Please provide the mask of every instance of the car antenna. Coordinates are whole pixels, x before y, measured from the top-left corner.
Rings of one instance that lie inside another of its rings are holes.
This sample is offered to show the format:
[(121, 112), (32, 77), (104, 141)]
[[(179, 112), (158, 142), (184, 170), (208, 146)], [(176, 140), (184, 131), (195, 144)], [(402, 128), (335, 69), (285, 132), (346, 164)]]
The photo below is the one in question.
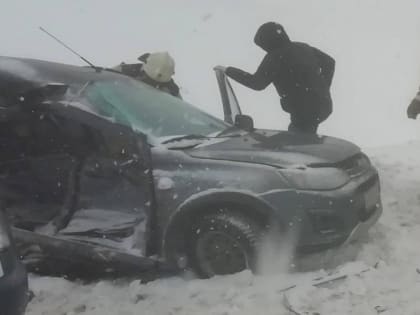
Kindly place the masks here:
[(67, 49), (77, 56), (91, 67), (97, 71), (98, 72), (99, 72), (103, 69), (101, 68), (96, 66), (88, 60), (79, 54), (77, 52), (67, 45), (62, 41), (52, 34), (42, 27), (39, 27), (40, 30), (52, 38)]

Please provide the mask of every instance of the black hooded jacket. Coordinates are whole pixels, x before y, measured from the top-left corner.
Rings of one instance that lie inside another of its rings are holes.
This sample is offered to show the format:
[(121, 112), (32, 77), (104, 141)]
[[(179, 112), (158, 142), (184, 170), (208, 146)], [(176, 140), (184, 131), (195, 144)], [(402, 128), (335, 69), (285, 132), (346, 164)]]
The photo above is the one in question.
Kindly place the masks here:
[(415, 97), (412, 101), (407, 109), (407, 114), (409, 118), (416, 119), (416, 118), (420, 113), (420, 88)]
[(322, 121), (326, 119), (332, 112), (332, 104), (330, 90), (335, 68), (335, 63), (334, 59), (321, 51), (304, 43), (292, 42), (281, 25), (273, 22), (269, 22), (261, 26), (255, 35), (254, 42), (267, 53), (256, 72), (252, 74), (236, 68), (230, 67), (226, 68), (226, 74), (236, 81), (254, 90), (263, 90), (272, 82), (281, 98), (282, 108), (293, 116), (304, 119)]

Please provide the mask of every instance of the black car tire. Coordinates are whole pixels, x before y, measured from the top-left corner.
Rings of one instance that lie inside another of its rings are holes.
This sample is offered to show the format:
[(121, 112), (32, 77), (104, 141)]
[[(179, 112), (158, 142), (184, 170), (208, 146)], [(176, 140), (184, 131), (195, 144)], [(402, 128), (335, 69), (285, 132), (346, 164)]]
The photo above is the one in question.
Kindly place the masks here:
[(208, 278), (218, 275), (224, 275), (236, 273), (246, 269), (250, 269), (256, 272), (258, 251), (259, 244), (262, 238), (262, 228), (253, 220), (239, 214), (233, 213), (218, 214), (208, 215), (197, 220), (192, 229), (188, 244), (188, 256), (189, 264), (199, 277)]

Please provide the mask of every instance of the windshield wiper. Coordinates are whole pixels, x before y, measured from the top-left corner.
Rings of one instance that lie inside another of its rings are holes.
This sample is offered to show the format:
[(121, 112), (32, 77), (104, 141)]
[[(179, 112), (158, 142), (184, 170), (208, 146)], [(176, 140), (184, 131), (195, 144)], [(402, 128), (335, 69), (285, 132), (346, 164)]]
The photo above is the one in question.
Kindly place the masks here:
[(186, 140), (209, 140), (210, 138), (206, 136), (193, 134), (191, 134), (189, 135), (177, 136), (173, 138), (171, 138), (162, 142), (162, 144), (165, 144), (179, 141)]

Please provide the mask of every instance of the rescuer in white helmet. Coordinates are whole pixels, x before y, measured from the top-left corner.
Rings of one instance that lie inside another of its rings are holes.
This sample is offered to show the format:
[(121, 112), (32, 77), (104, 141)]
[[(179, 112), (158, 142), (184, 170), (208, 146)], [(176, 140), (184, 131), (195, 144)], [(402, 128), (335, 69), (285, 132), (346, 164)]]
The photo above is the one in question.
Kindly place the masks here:
[(154, 87), (172, 95), (181, 98), (179, 88), (172, 78), (175, 72), (175, 62), (168, 52), (157, 52), (153, 53), (148, 53), (144, 54), (137, 59), (143, 63), (133, 64), (127, 64), (123, 63), (116, 67), (114, 69)]

